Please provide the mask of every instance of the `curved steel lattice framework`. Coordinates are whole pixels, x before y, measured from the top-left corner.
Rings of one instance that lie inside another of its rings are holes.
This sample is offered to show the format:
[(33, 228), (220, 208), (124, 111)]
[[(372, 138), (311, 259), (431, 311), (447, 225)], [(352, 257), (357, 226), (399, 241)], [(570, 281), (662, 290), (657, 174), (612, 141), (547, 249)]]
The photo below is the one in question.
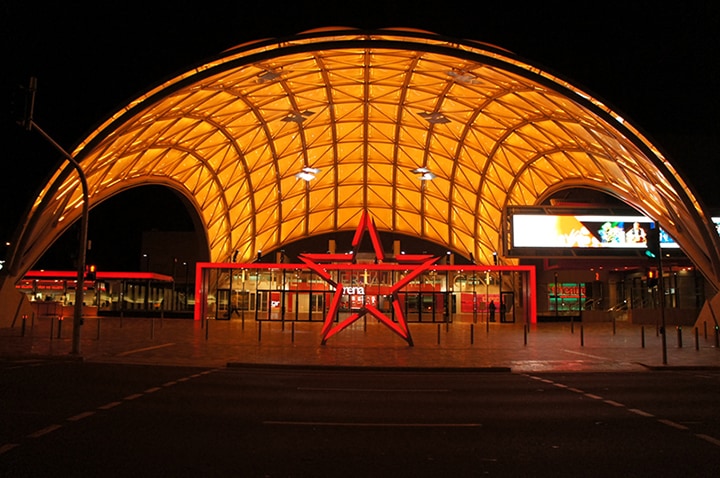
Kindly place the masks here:
[[(717, 232), (690, 189), (658, 150), (635, 129), (598, 100), (500, 48), (472, 41), (453, 41), (425, 32), (398, 30), (377, 31), (327, 30), (308, 32), (283, 41), (266, 40), (237, 47), (162, 84), (128, 104), (97, 129), (74, 151), (88, 177), (92, 206), (131, 187), (154, 183), (174, 188), (191, 201), (205, 226), (212, 261), (227, 261), (237, 249), (237, 261), (250, 261), (258, 250), (272, 250), (284, 243), (322, 233), (353, 229), (365, 209), (375, 218), (377, 228), (424, 238), (467, 256), (472, 252), (479, 263), (492, 263), (492, 252), (502, 250), (503, 209), (512, 205), (536, 205), (552, 192), (567, 187), (590, 187), (617, 197), (658, 222), (669, 232), (715, 287), (720, 283)], [(80, 214), (82, 198), (77, 175), (68, 167), (61, 167), (39, 196), (20, 234), (11, 268), (19, 278)]]

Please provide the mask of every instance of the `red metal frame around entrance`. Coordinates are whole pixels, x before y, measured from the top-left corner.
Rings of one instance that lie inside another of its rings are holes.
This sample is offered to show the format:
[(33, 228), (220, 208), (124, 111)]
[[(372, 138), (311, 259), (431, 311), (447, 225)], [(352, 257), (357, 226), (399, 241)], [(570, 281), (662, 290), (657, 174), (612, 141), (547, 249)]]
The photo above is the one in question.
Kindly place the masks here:
[[(531, 266), (440, 266), (434, 265), (439, 258), (428, 254), (401, 255), (395, 258), (397, 264), (383, 263), (385, 257), (374, 222), (366, 211), (364, 211), (352, 242), (353, 251), (345, 254), (323, 253), (303, 253), (298, 256), (303, 263), (332, 287), (335, 291), (326, 315), (321, 333), (323, 346), (330, 338), (361, 318), (369, 314), (402, 338), (412, 347), (413, 341), (400, 302), (398, 292), (421, 274), (429, 270), (442, 271), (456, 270), (484, 272), (497, 271), (525, 271), (529, 273), (528, 281), (529, 297), (529, 323), (535, 323), (537, 319), (537, 305), (535, 299), (536, 281), (535, 268)], [(348, 318), (333, 326), (343, 293), (344, 285), (332, 279), (331, 270), (352, 270), (359, 269), (370, 271), (403, 271), (407, 274), (389, 289), (395, 321), (372, 305), (365, 304)], [(203, 280), (205, 269), (297, 269), (297, 264), (272, 264), (198, 263), (196, 271), (195, 320), (200, 320), (205, 315), (207, 287)], [(364, 232), (370, 234), (377, 262), (373, 264), (356, 264), (355, 260)]]
[[(205, 279), (207, 270), (279, 270), (296, 271), (303, 266), (296, 263), (197, 263), (196, 274), (195, 306), (194, 319), (201, 320), (207, 316), (207, 305), (208, 285)], [(501, 266), (479, 265), (430, 265), (424, 272), (448, 272), (461, 271), (465, 274), (495, 272), (524, 272), (528, 274), (526, 297), (527, 301), (526, 321), (533, 325), (537, 321), (536, 282), (536, 270), (534, 266)], [(307, 266), (307, 269), (317, 273), (320, 277), (332, 279), (330, 271), (386, 271), (405, 272), (409, 267), (405, 264), (387, 263), (373, 264), (332, 263), (324, 264), (318, 269), (314, 269)], [(397, 283), (392, 287), (397, 288)]]

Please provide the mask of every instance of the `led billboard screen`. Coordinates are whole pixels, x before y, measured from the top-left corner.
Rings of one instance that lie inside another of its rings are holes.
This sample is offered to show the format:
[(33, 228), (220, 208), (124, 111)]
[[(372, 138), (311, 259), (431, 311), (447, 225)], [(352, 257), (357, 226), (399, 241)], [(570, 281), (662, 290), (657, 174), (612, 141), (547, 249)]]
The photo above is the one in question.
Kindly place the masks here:
[[(507, 256), (586, 256), (594, 256), (598, 257), (640, 255), (646, 248), (647, 233), (657, 225), (650, 218), (631, 210), (570, 207), (538, 206), (540, 207), (512, 207), (507, 210), (506, 220)], [(678, 245), (662, 228), (659, 233), (661, 247), (668, 252), (675, 251), (680, 252)], [(720, 218), (712, 218), (717, 226), (720, 222)]]
[[(512, 248), (522, 247), (581, 248), (646, 248), (647, 231), (655, 226), (653, 221), (643, 216), (574, 215), (556, 215), (516, 214), (512, 217)], [(660, 238), (662, 248), (678, 248), (677, 244), (666, 234), (661, 231)]]

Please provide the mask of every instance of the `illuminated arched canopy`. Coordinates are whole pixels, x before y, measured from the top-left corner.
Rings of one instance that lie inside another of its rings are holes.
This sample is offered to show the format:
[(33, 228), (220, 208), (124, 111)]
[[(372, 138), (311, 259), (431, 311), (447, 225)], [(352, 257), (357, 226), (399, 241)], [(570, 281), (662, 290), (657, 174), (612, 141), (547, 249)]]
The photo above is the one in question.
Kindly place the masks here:
[[(285, 40), (265, 40), (236, 47), (166, 82), (126, 105), (94, 132), (74, 151), (90, 181), (91, 207), (126, 189), (155, 182), (175, 189), (191, 201), (205, 226), (212, 261), (227, 261), (237, 249), (239, 262), (252, 259), (258, 250), (270, 251), (288, 242), (323, 233), (355, 229), (363, 210), (369, 210), (379, 231), (392, 231), (432, 241), (480, 262), (491, 263), (493, 251), (502, 251), (502, 216), (505, 206), (535, 205), (560, 188), (589, 187), (613, 195), (661, 223), (715, 286), (719, 285), (718, 234), (682, 178), (652, 144), (606, 106), (565, 81), (524, 62), (508, 51), (479, 42), (450, 40), (427, 32), (403, 30), (362, 31), (337, 29), (307, 32)], [(77, 175), (69, 168), (59, 170), (37, 199), (15, 255), (14, 271), (22, 274), (80, 214), (82, 199)], [(425, 170), (433, 180), (420, 179)]]

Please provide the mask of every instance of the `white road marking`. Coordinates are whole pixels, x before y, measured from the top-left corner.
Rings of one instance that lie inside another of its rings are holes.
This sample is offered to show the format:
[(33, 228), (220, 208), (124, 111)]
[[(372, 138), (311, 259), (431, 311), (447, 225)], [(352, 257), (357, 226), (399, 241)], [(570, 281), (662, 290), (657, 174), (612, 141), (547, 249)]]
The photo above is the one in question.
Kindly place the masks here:
[(63, 427), (60, 425), (54, 424), (42, 429), (28, 435), (28, 437), (33, 438), (37, 438), (48, 434), (61, 428)]
[(147, 351), (154, 350), (171, 346), (175, 346), (175, 343), (167, 343), (165, 344), (164, 344), (153, 346), (137, 349), (127, 351), (119, 353), (115, 356), (121, 357), (126, 356), (137, 353)]
[(264, 421), (263, 424), (268, 425), (293, 426), (313, 426), (336, 427), (375, 427), (398, 428), (465, 428), (482, 427), (481, 423), (407, 423), (385, 422), (368, 423), (366, 422), (325, 422), (303, 421), (271, 421)]
[(97, 412), (93, 411), (87, 411), (68, 418), (67, 417), (67, 421), (78, 421), (93, 415)]

